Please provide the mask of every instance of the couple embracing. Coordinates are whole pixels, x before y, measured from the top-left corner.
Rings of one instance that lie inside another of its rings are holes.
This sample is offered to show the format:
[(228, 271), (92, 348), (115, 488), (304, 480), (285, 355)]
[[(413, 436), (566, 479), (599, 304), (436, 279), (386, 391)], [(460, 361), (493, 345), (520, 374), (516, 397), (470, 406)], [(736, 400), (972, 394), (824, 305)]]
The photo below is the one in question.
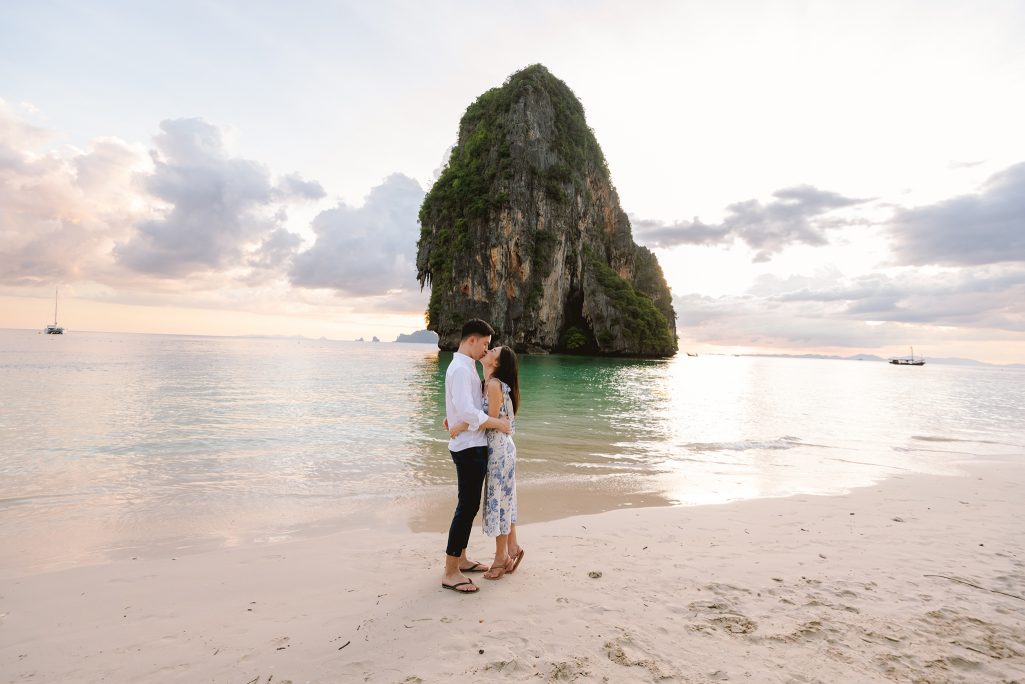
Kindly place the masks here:
[[(448, 537), (445, 571), (441, 587), (461, 593), (476, 593), (480, 588), (463, 573), (483, 572), (484, 578), (496, 580), (515, 571), (525, 554), (516, 537), (517, 506), (515, 477), (516, 451), (513, 441), (514, 418), (519, 406), (518, 372), (516, 355), (509, 346), (499, 346), (489, 349), (494, 331), (488, 323), (474, 318), (463, 325), (459, 347), (447, 370), (445, 379), (446, 427), (450, 433), (449, 449), (457, 472), (458, 500)], [(482, 487), (484, 491), (484, 533), (496, 540), (495, 556), (490, 566), (470, 559), (466, 551), (473, 521), (481, 505)], [(476, 368), (478, 360), (482, 365), (485, 379), (482, 387)]]

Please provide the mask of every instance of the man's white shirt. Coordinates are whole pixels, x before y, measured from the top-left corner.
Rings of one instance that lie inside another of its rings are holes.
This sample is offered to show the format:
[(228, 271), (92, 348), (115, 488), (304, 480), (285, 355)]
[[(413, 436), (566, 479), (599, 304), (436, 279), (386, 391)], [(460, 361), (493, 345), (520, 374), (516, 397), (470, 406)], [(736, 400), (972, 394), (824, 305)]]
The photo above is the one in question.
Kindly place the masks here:
[(448, 447), (450, 451), (455, 452), (473, 447), (486, 446), (487, 442), (485, 430), (480, 427), (490, 417), (482, 411), (482, 396), (481, 381), (476, 369), (476, 362), (468, 356), (456, 351), (446, 372), (445, 385), (446, 417), (451, 427), (467, 421), (469, 428), (450, 441)]

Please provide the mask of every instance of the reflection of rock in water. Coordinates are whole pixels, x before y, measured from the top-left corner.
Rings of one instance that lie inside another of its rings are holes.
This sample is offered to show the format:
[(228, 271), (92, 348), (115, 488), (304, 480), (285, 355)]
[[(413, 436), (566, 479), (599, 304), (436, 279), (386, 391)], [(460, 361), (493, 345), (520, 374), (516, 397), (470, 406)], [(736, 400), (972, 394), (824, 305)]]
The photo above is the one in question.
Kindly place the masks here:
[[(661, 506), (673, 503), (655, 479), (659, 472), (656, 460), (650, 459), (644, 450), (662, 447), (661, 443), (644, 444), (656, 438), (647, 412), (660, 410), (662, 399), (636, 395), (636, 386), (653, 387), (648, 377), (657, 377), (662, 361), (600, 359), (555, 355), (520, 357), (520, 374), (523, 402), (517, 421), (519, 507), (531, 522), (605, 511), (626, 506)], [(448, 436), (444, 429), (444, 375), (453, 354), (445, 351), (425, 355), (417, 360), (409, 388), (414, 397), (414, 415), (409, 416), (407, 461), (411, 480), (424, 486), (413, 494), (410, 523), (416, 531), (436, 530), (450, 523), (455, 494), (455, 473), (447, 447)]]

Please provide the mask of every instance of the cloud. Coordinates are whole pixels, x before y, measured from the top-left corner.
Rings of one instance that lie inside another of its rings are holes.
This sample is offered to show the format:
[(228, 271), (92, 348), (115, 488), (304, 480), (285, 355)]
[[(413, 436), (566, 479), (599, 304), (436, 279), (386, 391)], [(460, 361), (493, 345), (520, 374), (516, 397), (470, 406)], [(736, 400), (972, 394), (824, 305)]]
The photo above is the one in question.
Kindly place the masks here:
[(778, 190), (773, 194), (774, 200), (764, 204), (754, 199), (732, 204), (727, 207), (727, 215), (721, 224), (703, 224), (696, 218), (691, 222), (670, 224), (640, 219), (632, 219), (636, 238), (650, 247), (666, 248), (684, 244), (697, 245), (717, 245), (730, 243), (738, 238), (757, 251), (753, 261), (759, 262), (766, 261), (790, 245), (802, 244), (816, 246), (827, 244), (826, 233), (828, 229), (849, 224), (844, 220), (828, 215), (836, 210), (864, 203), (870, 200), (849, 198), (834, 192), (820, 190), (811, 186), (804, 185)]
[(262, 243), (248, 254), (246, 264), (251, 270), (245, 281), (250, 284), (259, 284), (281, 276), (289, 271), (293, 259), (302, 242), (302, 238), (298, 235), (280, 227), (266, 236)]
[(279, 182), (277, 190), (277, 195), (282, 198), (287, 199), (291, 198), (314, 201), (322, 199), (327, 195), (319, 182), (305, 180), (298, 174), (294, 174), (285, 175)]
[(319, 214), (312, 223), (317, 239), (310, 249), (297, 255), (290, 274), (292, 284), (312, 288), (329, 288), (351, 296), (370, 296), (398, 290), (413, 289), (416, 285), (415, 250), (419, 234), (418, 211), (426, 193), (416, 181), (401, 174), (393, 174), (372, 190), (361, 207), (352, 207), (342, 203)]
[(131, 179), (150, 164), (143, 149), (113, 138), (93, 140), (85, 151), (64, 146), (50, 149), (56, 138), (54, 133), (19, 120), (4, 102), (0, 100), (0, 282), (15, 285), (51, 284), (78, 278), (108, 268), (111, 244), (129, 233), (132, 224), (147, 213)]
[(929, 340), (941, 336), (1012, 337), (1025, 333), (1025, 270), (1015, 267), (990, 267), (971, 271), (960, 269), (927, 272), (917, 269), (847, 278), (830, 266), (810, 275), (800, 275), (783, 278), (764, 274), (745, 294), (711, 297), (694, 293), (674, 296), (674, 306), (679, 315), (678, 326), (686, 341), (728, 346), (754, 346), (796, 349), (835, 348), (868, 349), (907, 342), (910, 326), (927, 326)]
[(154, 296), (157, 300), (190, 292), (189, 305), (201, 307), (226, 301), (218, 292), (235, 297), (250, 288), (292, 300), (303, 298), (302, 288), (326, 288), (349, 296), (344, 305), (366, 311), (420, 313), (427, 303), (415, 280), (415, 251), (419, 230), (417, 214), (425, 193), (415, 180), (395, 173), (373, 189), (362, 207), (339, 205), (316, 216), (312, 224), (317, 241), (302, 253), (302, 237), (286, 228), (287, 209), (295, 203), (320, 200), (326, 193), (320, 183), (292, 173), (274, 180), (263, 164), (231, 155), (219, 128), (198, 118), (163, 121), (150, 149), (111, 138), (94, 139), (85, 150), (55, 146), (56, 133), (23, 121), (0, 100), (0, 283), (20, 287), (68, 282), (91, 283), (92, 291), (123, 301)]
[(897, 263), (909, 265), (975, 265), (1025, 261), (1025, 163), (1019, 163), (991, 176), (976, 194), (964, 195), (921, 207), (897, 210), (889, 226)]
[(789, 304), (826, 305), (823, 311), (833, 316), (866, 321), (882, 321), (963, 327), (973, 327), (1013, 331), (1025, 331), (1025, 270), (1013, 267), (993, 267), (982, 269), (959, 269), (928, 273), (915, 269), (893, 275), (871, 274), (819, 288), (800, 288), (772, 297), (776, 301)]
[(280, 229), (284, 216), (278, 200), (284, 197), (316, 198), (324, 195), (321, 186), (304, 182), (296, 176), (285, 176), (282, 186), (273, 186), (268, 170), (258, 162), (229, 156), (218, 128), (200, 119), (178, 119), (161, 122), (161, 134), (155, 136), (154, 171), (144, 182), (145, 189), (154, 197), (171, 207), (165, 216), (139, 223), (135, 235), (115, 248), (115, 256), (118, 262), (137, 272), (163, 277), (180, 278), (199, 271), (226, 270), (244, 263), (247, 253), (265, 242), (271, 234)]
[(722, 225), (708, 225), (701, 223), (697, 217), (691, 222), (668, 224), (659, 221), (630, 217), (635, 237), (638, 241), (650, 247), (657, 248), (664, 248), (687, 244), (688, 245), (711, 246), (727, 243), (732, 241), (729, 228)]
[(679, 316), (678, 327), (685, 345), (694, 342), (719, 346), (758, 347), (785, 349), (816, 349), (832, 347), (859, 349), (870, 348), (900, 340), (888, 326), (867, 326), (863, 321), (833, 316), (822, 307), (798, 307), (751, 294), (712, 297), (694, 293), (674, 297), (674, 306)]

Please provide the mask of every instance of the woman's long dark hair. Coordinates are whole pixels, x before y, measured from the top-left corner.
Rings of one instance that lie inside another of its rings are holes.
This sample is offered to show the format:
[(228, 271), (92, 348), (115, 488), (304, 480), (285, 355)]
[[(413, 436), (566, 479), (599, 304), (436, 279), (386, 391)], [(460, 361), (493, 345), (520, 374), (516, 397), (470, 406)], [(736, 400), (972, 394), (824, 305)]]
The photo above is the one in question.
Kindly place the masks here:
[(506, 384), (510, 387), (510, 396), (512, 400), (513, 408), (514, 413), (518, 413), (520, 398), (518, 379), (518, 363), (516, 353), (508, 346), (504, 345), (500, 347), (499, 361), (498, 365), (493, 374), (493, 377), (497, 378)]

